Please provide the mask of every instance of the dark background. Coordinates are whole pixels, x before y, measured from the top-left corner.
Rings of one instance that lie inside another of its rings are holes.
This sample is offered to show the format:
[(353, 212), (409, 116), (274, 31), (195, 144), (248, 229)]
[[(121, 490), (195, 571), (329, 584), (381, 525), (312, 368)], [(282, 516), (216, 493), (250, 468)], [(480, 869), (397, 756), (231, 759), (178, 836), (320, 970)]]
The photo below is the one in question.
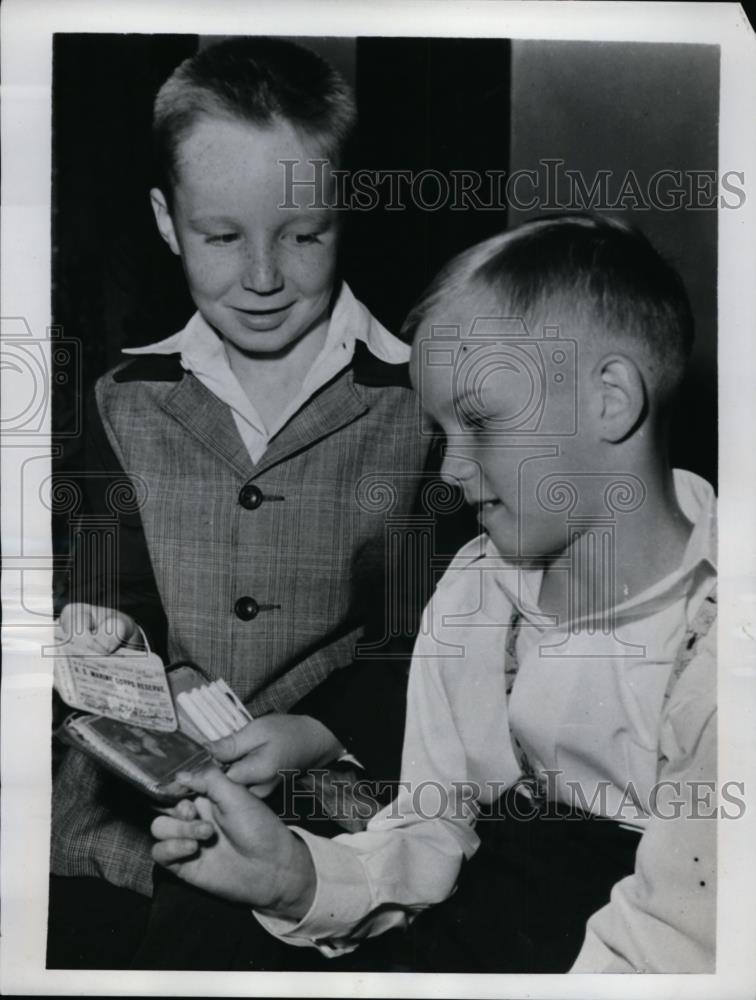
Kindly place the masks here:
[[(182, 327), (193, 311), (178, 262), (157, 234), (148, 199), (151, 177), (149, 130), (153, 95), (175, 66), (205, 41), (195, 36), (57, 35), (54, 44), (53, 99), (53, 321), (83, 344), (84, 388), (119, 360), (121, 348), (160, 340)], [(506, 170), (508, 158), (509, 41), (503, 40), (412, 39), (307, 39), (308, 43), (336, 64), (355, 85), (362, 124), (354, 160), (373, 169), (448, 170), (458, 167), (480, 171), (493, 166)], [(359, 298), (394, 332), (431, 276), (449, 256), (506, 226), (506, 212), (429, 212), (410, 207), (405, 211), (374, 211), (354, 214), (347, 222), (342, 248), (343, 274)], [(63, 429), (71, 420), (71, 408), (82, 403), (60, 390), (55, 401), (54, 427)], [(64, 465), (76, 465), (78, 440), (66, 441)]]
[[(620, 175), (632, 167), (641, 177), (663, 168), (717, 170), (718, 48), (707, 46), (425, 38), (300, 38), (335, 63), (355, 85), (361, 125), (353, 164), (373, 169), (516, 170), (555, 156), (589, 175), (607, 167)], [(154, 93), (177, 64), (209, 40), (187, 35), (56, 35), (53, 76), (53, 322), (83, 344), (83, 393), (75, 398), (66, 385), (55, 390), (53, 427), (66, 430), (93, 380), (119, 360), (121, 348), (162, 339), (182, 327), (194, 309), (185, 291), (180, 265), (157, 234), (147, 196), (151, 182), (149, 127)], [(431, 275), (454, 253), (527, 216), (513, 211), (408, 208), (397, 212), (380, 208), (349, 216), (342, 253), (344, 275), (358, 297), (394, 332)], [(716, 482), (716, 209), (626, 213), (679, 267), (692, 298), (698, 324), (696, 353), (681, 404), (673, 441), (673, 461)], [(79, 438), (65, 438), (59, 468), (78, 466)]]
[[(624, 176), (632, 169), (643, 192), (658, 170), (677, 170), (689, 176), (695, 171), (718, 171), (719, 48), (715, 46), (672, 44), (518, 40), (511, 43), (511, 170), (533, 168), (543, 157), (565, 160), (565, 167), (580, 171), (589, 183), (599, 169), (612, 170), (611, 189), (615, 198)], [(608, 212), (638, 225), (665, 257), (675, 265), (685, 281), (695, 317), (697, 338), (673, 429), (672, 464), (694, 471), (717, 484), (717, 217), (716, 208), (667, 210), (652, 207), (638, 210)], [(538, 215), (537, 209), (526, 212), (510, 211), (510, 224)], [(721, 164), (722, 171), (739, 168), (737, 164)]]

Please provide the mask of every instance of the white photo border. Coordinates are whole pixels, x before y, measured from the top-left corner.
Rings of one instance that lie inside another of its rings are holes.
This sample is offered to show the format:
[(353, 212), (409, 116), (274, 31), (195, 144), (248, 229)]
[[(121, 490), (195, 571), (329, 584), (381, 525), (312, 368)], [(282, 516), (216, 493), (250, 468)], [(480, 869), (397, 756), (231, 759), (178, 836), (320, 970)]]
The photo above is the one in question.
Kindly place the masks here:
[[(87, 0), (7, 0), (2, 9), (2, 316), (4, 329), (9, 319), (25, 318), (30, 337), (41, 338), (50, 325), (51, 38), (56, 32), (231, 34), (293, 34), (325, 36), (401, 35), (702, 43), (721, 46), (719, 166), (744, 172), (745, 203), (736, 211), (719, 210), (718, 306), (720, 406), (719, 670), (720, 774), (746, 782), (747, 813), (736, 822), (720, 823), (717, 973), (709, 976), (644, 976), (643, 996), (752, 997), (756, 991), (756, 960), (752, 946), (756, 920), (756, 801), (750, 793), (756, 779), (756, 516), (756, 203), (756, 37), (739, 5), (714, 3), (576, 3), (424, 0), (319, 0), (315, 2), (224, 0), (212, 5), (194, 0), (124, 0), (116, 5)], [(49, 421), (30, 442), (10, 435), (1, 442), (5, 621), (21, 622), (3, 630), (4, 670), (2, 689), (2, 992), (27, 995), (284, 996), (624, 997), (637, 995), (641, 988), (634, 977), (489, 975), (329, 974), (66, 971), (44, 969), (51, 783), (49, 749), (52, 662), (40, 655), (40, 645), (52, 642), (50, 515), (37, 496), (19, 495), (23, 469), (38, 483), (50, 473)], [(3, 414), (11, 413), (28, 391), (5, 366), (2, 373)], [(25, 627), (14, 570), (23, 558), (29, 628)]]

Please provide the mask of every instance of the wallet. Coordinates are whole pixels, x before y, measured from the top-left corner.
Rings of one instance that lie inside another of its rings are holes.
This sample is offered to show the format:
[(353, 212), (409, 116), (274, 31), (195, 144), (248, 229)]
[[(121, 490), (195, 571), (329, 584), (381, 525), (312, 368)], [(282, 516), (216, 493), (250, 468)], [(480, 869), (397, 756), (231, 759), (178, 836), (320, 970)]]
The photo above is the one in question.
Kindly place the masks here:
[(201, 770), (214, 760), (203, 743), (242, 729), (252, 718), (244, 705), (224, 681), (213, 679), (196, 665), (183, 661), (166, 668), (155, 654), (117, 654), (95, 658), (72, 657), (55, 665), (56, 688), (66, 703), (76, 708), (96, 706), (100, 712), (78, 711), (68, 716), (56, 731), (57, 738), (92, 757), (103, 767), (139, 788), (153, 799), (164, 804), (176, 802), (189, 791), (176, 780), (177, 772)]

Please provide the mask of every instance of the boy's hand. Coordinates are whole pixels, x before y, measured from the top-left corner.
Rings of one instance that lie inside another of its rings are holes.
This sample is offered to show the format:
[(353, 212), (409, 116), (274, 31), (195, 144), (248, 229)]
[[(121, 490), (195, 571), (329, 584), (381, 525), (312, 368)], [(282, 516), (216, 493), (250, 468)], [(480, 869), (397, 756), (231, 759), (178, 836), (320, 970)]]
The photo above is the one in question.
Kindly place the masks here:
[(247, 904), (269, 915), (299, 919), (310, 909), (315, 890), (315, 872), (309, 852), (303, 842), (289, 830), (268, 807), (242, 785), (232, 782), (218, 768), (212, 767), (195, 774), (180, 773), (176, 778), (200, 795), (192, 803), (199, 819), (185, 819), (164, 815), (154, 820), (150, 829), (159, 842), (152, 850), (154, 860), (191, 884), (235, 902)]
[(189, 821), (198, 819), (199, 815), (193, 800), (187, 799), (183, 799), (171, 806), (152, 804), (155, 811), (164, 815), (180, 820)]
[(55, 628), (56, 643), (61, 646), (61, 653), (70, 653), (74, 655), (84, 655), (101, 656), (113, 653), (124, 645), (141, 645), (141, 635), (136, 622), (129, 616), (113, 609), (84, 603), (69, 603), (63, 609)]
[(226, 772), (228, 777), (235, 782), (246, 785), (259, 797), (266, 797), (281, 780), (281, 770), (306, 769), (324, 765), (340, 755), (343, 749), (341, 744), (325, 725), (311, 717), (282, 714), (270, 714), (248, 723), (242, 730), (207, 745), (216, 759), (224, 763), (233, 762)]

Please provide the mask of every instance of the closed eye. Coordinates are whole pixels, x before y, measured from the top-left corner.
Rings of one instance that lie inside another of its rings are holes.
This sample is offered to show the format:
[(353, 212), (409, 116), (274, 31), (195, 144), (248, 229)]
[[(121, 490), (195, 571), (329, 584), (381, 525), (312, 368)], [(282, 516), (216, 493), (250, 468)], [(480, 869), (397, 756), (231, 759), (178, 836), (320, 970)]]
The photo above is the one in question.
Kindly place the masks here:
[(316, 231), (314, 232), (295, 232), (287, 234), (289, 239), (299, 246), (304, 246), (316, 244), (321, 242), (320, 237), (322, 235), (320, 231)]
[(239, 239), (239, 234), (234, 232), (228, 232), (226, 233), (210, 234), (205, 237), (205, 242), (210, 245), (219, 246), (224, 246), (231, 245)]

